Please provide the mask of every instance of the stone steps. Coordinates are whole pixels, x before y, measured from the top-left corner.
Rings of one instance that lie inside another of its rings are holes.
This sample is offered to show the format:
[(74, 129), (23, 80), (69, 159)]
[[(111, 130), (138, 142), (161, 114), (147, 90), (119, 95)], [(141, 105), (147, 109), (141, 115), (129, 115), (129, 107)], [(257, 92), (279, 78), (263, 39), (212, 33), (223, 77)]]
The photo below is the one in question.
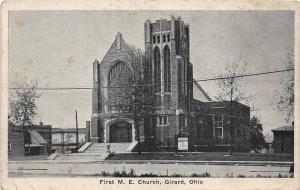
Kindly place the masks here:
[(128, 152), (127, 150), (131, 143), (130, 143), (93, 143), (88, 146), (87, 147), (83, 152), (66, 154), (59, 154), (55, 157), (53, 157), (55, 161), (56, 160), (78, 160), (91, 161), (106, 160), (104, 159), (108, 156), (107, 149), (107, 145), (109, 144), (110, 146), (110, 151), (112, 152), (119, 153), (123, 153)]

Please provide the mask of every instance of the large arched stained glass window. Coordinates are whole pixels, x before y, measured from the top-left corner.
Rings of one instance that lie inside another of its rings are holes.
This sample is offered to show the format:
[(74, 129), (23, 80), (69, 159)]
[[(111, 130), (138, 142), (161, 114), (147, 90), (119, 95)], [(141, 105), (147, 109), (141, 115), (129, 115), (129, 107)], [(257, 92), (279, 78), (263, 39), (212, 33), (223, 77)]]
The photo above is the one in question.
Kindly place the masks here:
[(154, 65), (154, 80), (155, 88), (155, 92), (160, 92), (161, 90), (161, 67), (160, 56), (160, 52), (158, 47), (155, 47), (153, 55)]
[(166, 92), (170, 92), (171, 90), (171, 74), (170, 57), (170, 51), (168, 46), (165, 46), (164, 51), (163, 49), (164, 63), (164, 91)]
[(108, 96), (107, 98), (109, 99), (108, 103), (108, 107), (109, 111), (116, 110), (118, 110), (119, 106), (123, 99), (126, 94), (127, 86), (132, 82), (131, 80), (132, 74), (131, 70), (127, 64), (123, 62), (119, 61), (113, 65), (109, 71), (108, 76)]
[(108, 81), (108, 85), (110, 86), (123, 83), (126, 81), (127, 83), (129, 79), (129, 75), (131, 74), (131, 71), (128, 65), (123, 62), (119, 61), (118, 62), (114, 64), (111, 68), (109, 72)]

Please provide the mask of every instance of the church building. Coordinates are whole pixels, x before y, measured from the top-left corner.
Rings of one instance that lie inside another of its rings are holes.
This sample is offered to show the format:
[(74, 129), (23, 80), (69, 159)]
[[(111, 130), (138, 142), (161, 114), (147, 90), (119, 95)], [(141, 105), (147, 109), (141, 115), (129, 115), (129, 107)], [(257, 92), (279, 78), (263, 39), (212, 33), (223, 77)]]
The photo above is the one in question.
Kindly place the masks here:
[[(151, 61), (147, 72), (150, 72), (150, 82), (153, 86), (152, 98), (155, 109), (150, 118), (145, 118), (139, 129), (139, 135), (144, 151), (170, 151), (178, 148), (178, 137), (182, 136), (186, 136), (188, 140), (188, 147), (189, 151), (226, 151), (229, 146), (233, 146), (235, 151), (247, 151), (251, 148), (249, 144), (249, 135), (247, 127), (250, 117), (250, 111), (249, 107), (238, 102), (213, 101), (202, 88), (193, 78), (193, 66), (190, 60), (190, 27), (179, 17), (176, 18), (172, 16), (170, 20), (163, 19), (152, 22), (148, 19), (144, 24), (145, 51), (151, 55)], [(118, 33), (109, 50), (99, 63), (96, 59), (93, 65), (93, 77), (92, 110), (90, 132), (90, 141), (94, 143), (131, 143), (133, 151), (137, 141), (135, 124), (132, 120), (124, 118), (113, 118), (109, 116), (114, 110), (104, 101), (112, 97), (117, 93), (109, 86), (114, 86), (116, 81), (125, 81), (120, 77), (120, 73), (125, 73), (133, 67), (127, 58), (131, 46), (124, 39), (121, 33)]]

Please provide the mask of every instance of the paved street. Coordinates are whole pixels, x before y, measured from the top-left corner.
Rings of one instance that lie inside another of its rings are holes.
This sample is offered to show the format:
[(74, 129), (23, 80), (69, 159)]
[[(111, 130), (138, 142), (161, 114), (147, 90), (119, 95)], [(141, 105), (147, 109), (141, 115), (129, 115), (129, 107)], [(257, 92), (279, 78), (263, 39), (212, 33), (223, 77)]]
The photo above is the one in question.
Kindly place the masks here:
[(202, 174), (206, 172), (210, 174), (210, 177), (278, 177), (280, 175), (284, 177), (290, 176), (289, 171), (289, 166), (285, 165), (281, 166), (277, 165), (271, 165), (257, 166), (241, 164), (227, 165), (202, 164), (176, 163), (157, 164), (155, 163), (126, 163), (88, 162), (84, 163), (66, 162), (38, 162), (34, 163), (34, 162), (23, 161), (21, 162), (8, 163), (9, 171), (9, 176), (13, 177), (32, 176), (36, 177), (51, 176), (64, 176), (68, 177), (73, 176), (94, 176), (101, 175), (102, 171), (112, 173), (115, 171), (122, 171), (124, 170), (128, 172), (133, 169), (137, 175), (149, 173), (160, 175), (166, 175), (179, 174), (183, 176), (190, 176), (193, 174)]

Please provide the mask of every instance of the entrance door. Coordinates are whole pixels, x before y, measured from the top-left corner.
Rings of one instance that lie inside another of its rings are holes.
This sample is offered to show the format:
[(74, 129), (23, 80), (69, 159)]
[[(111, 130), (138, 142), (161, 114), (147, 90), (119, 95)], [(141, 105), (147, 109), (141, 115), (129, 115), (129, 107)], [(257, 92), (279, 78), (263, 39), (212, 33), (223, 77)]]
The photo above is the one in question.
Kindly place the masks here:
[(122, 122), (117, 122), (111, 125), (110, 128), (110, 142), (131, 142), (132, 140), (132, 128), (131, 124), (127, 123), (128, 122), (120, 121)]

